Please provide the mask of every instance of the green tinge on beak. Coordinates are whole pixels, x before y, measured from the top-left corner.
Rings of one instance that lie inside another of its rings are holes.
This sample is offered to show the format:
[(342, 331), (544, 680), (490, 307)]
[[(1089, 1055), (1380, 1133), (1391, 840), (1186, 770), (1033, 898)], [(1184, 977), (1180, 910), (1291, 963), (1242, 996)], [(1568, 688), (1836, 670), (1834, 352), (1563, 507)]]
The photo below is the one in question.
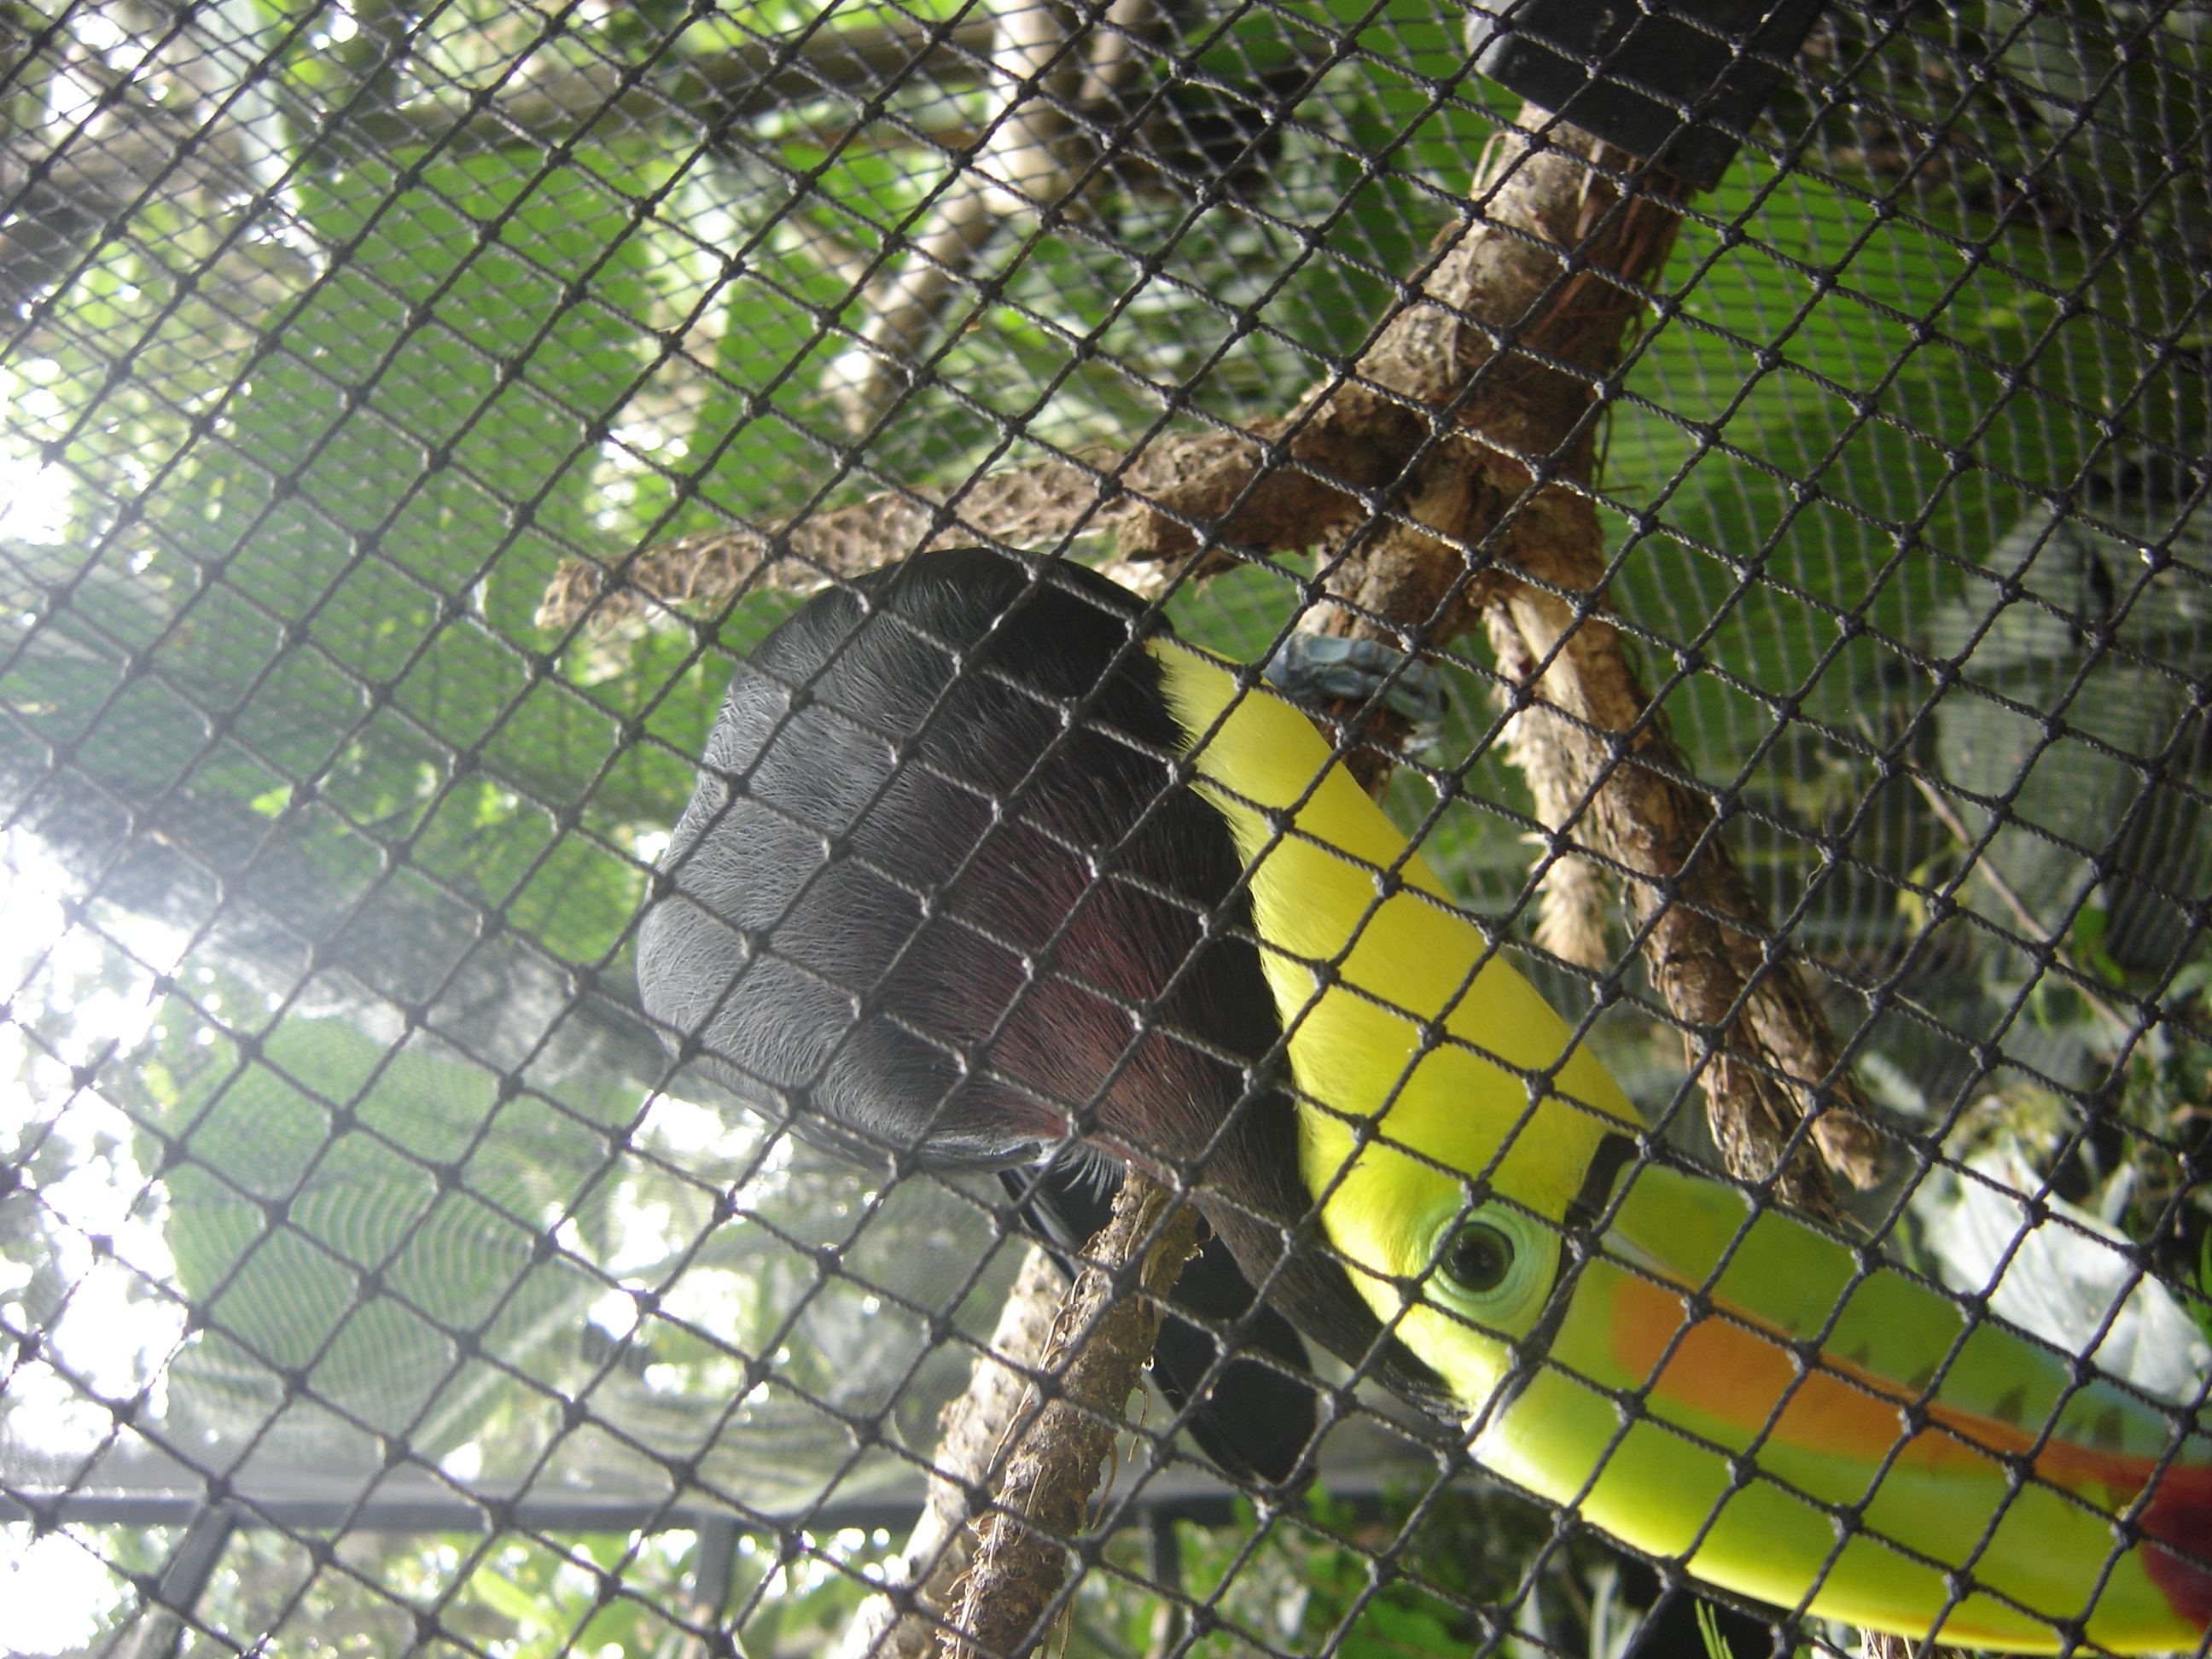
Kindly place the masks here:
[(2075, 1382), (2067, 1358), (1965, 1310), (1902, 1273), (1776, 1212), (1754, 1212), (1738, 1189), (1657, 1165), (1635, 1168), (1601, 1251), (1576, 1274), (1546, 1356), (1510, 1402), (1477, 1425), (1478, 1459), (1650, 1553), (1681, 1559), (1693, 1576), (1787, 1607), (1912, 1637), (2018, 1651), (2056, 1651), (2067, 1621), (2107, 1650), (2153, 1652), (2197, 1647), (2212, 1613), (2212, 1448), (2192, 1431), (2160, 1474), (2186, 1421), (2113, 1382)]

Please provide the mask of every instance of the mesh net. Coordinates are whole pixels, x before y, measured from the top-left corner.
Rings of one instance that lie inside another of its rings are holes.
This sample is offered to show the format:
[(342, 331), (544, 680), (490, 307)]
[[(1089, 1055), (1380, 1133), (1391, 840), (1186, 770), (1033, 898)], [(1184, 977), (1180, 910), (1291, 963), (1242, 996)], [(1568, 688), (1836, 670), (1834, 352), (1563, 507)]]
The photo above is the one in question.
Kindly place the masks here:
[[(1012, 1400), (961, 1465), (946, 1408), (1062, 1361), (1014, 1344), (1024, 1297), (1050, 1313), (1133, 1148), (1209, 1223), (1150, 1377), (1102, 1409), (1120, 1437), (1057, 1589), (996, 1652), (1589, 1655), (1884, 1653), (1897, 1635), (2005, 1650), (2188, 1650), (2212, 1614), (2206, 1267), (2212, 550), (2207, 548), (2208, 14), (2110, 0), (1644, 9), (1299, 3), (568, 5), (0, 3), (0, 1046), (13, 1075), (0, 1115), (0, 1642), (27, 1653), (914, 1654), (958, 1616), (939, 1593), (884, 1615), (935, 1469), (988, 1486)], [(1016, 552), (1024, 605), (1103, 568), (1147, 619), (1095, 663), (1054, 637), (1004, 660), (940, 617), (912, 625), (927, 719), (837, 704), (836, 667), (739, 668), (783, 623), (855, 605), (886, 562), (969, 544)], [(679, 889), (717, 915), (744, 962), (797, 960), (827, 1000), (776, 1030), (774, 1065), (714, 1024), (761, 976), (736, 965), (673, 1016), (639, 958), (640, 914)], [(941, 908), (965, 933), (918, 980), (865, 958), (869, 909), (836, 912), (813, 958), (744, 906), (821, 871), (879, 878), (904, 942)], [(1216, 732), (1099, 711), (1164, 626), (1243, 673)], [(821, 1058), (872, 1019), (921, 1047), (856, 1133)], [(692, 795), (753, 803), (738, 897), (685, 889)], [(1304, 704), (1322, 757), (1273, 798), (1237, 720)], [(1158, 813), (1194, 812), (1230, 872), (1120, 864)], [(853, 840), (861, 795), (928, 774), (951, 805)], [(1273, 1106), (1272, 1209), (1212, 1157)], [(785, 701), (701, 771), (732, 677)], [(1297, 1226), (1324, 1302), (1250, 1292)], [(1395, 829), (1313, 810), (1331, 750)], [(1120, 981), (1123, 900), (1186, 943)], [(1032, 763), (1107, 803), (1079, 823), (1031, 813)], [(1368, 899), (1271, 886), (1302, 846)], [(1255, 1046), (1182, 995), (1200, 984), (1273, 1021)], [(1125, 1108), (1163, 1053), (1183, 1127)], [(995, 696), (1046, 721), (1027, 751), (975, 710)], [(1337, 1143), (1401, 1181), (1379, 1197), (1324, 1152)], [(805, 711), (818, 697), (849, 727), (839, 768)], [(779, 796), (755, 764), (775, 744), (805, 778)], [(1509, 1016), (1508, 969), (1560, 1014)], [(1477, 1091), (1445, 1111), (1431, 1061)]]

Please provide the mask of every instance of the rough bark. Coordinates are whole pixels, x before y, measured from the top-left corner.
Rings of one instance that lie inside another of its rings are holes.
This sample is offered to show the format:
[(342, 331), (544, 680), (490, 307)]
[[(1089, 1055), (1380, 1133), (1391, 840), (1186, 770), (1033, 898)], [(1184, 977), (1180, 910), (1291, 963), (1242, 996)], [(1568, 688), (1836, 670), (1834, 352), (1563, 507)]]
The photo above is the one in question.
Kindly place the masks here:
[(834, 1659), (921, 1659), (935, 1647), (952, 1593), (973, 1558), (972, 1522), (988, 1505), (1000, 1452), (1030, 1386), (1030, 1377), (1042, 1364), (1067, 1285), (1048, 1256), (1034, 1245), (1028, 1251), (985, 1352), (976, 1357), (967, 1392), (946, 1407), (940, 1419), (940, 1437), (933, 1455), (926, 1504), (900, 1556), (886, 1568), (886, 1592), (869, 1597), (855, 1613), (834, 1652)]
[(1325, 574), (1333, 608), (1314, 620), (1326, 632), (1381, 639), (1411, 653), (1433, 648), (1464, 628), (1480, 608), (1506, 685), (1533, 697), (1509, 754), (1525, 768), (1566, 876), (1543, 896), (1549, 940), (1590, 957), (1584, 851), (1617, 872), (1655, 985), (1680, 1025), (1705, 1085), (1714, 1137), (1738, 1176), (1775, 1182), (1784, 1199), (1818, 1211), (1834, 1209), (1825, 1170), (1790, 1141), (1802, 1116), (1828, 1167), (1862, 1185), (1875, 1176), (1881, 1152), (1816, 1003), (1787, 957), (1771, 950), (1757, 903), (1607, 618), (1603, 532), (1590, 494), (1601, 400), (1678, 228), (1680, 186), (1576, 130), (1559, 127), (1548, 141), (1500, 143), (1474, 186), (1474, 215), (1441, 243), (1420, 296), (1389, 322), (1346, 384), (1310, 402), (1312, 418), (1291, 434), (1291, 454), (1312, 467), (1372, 479), (1377, 462), (1338, 428), (1401, 430), (1412, 411), (1421, 427), (1403, 464), (1402, 507), (1372, 511)]
[[(1756, 926), (1759, 905), (1718, 834), (1712, 812), (1626, 661), (1614, 627), (1598, 615), (1577, 616), (1571, 600), (1528, 583), (1516, 583), (1487, 610), (1486, 620), (1502, 675), (1536, 697), (1516, 723), (1538, 722), (1549, 757), (1537, 806), (1559, 848), (1587, 848), (1617, 875), (1653, 982), (1683, 1028), (1692, 1065), (1701, 1066), (1711, 1131), (1733, 1173), (1751, 1180), (1774, 1178), (1784, 1201), (1832, 1215), (1835, 1200), (1819, 1165), (1798, 1152), (1784, 1157), (1801, 1116), (1836, 1066), (1836, 1051), (1824, 1017), (1795, 967), (1780, 956), (1768, 961), (1761, 934), (1727, 925), (1729, 918)], [(1828, 1167), (1863, 1185), (1877, 1173), (1880, 1144), (1867, 1121), (1849, 1113), (1858, 1102), (1847, 1078), (1830, 1079), (1809, 1130)]]
[(565, 629), (586, 622), (603, 627), (667, 606), (725, 604), (740, 594), (763, 587), (809, 589), (927, 548), (995, 541), (1030, 546), (1080, 532), (1097, 494), (1099, 472), (1077, 460), (987, 475), (952, 495), (912, 489), (870, 497), (854, 506), (764, 530), (740, 525), (650, 548), (613, 568), (578, 560), (564, 563), (547, 589), (534, 619), (541, 628)]
[(1068, 1292), (1041, 1370), (1048, 1382), (1027, 1401), (995, 1501), (979, 1528), (976, 1551), (939, 1651), (944, 1659), (1015, 1659), (1040, 1644), (1054, 1620), (1084, 1515), (1157, 1334), (1160, 1308), (1198, 1241), (1197, 1212), (1169, 1190), (1133, 1169), (1122, 1182), (1110, 1223), (1085, 1249), (1090, 1264)]

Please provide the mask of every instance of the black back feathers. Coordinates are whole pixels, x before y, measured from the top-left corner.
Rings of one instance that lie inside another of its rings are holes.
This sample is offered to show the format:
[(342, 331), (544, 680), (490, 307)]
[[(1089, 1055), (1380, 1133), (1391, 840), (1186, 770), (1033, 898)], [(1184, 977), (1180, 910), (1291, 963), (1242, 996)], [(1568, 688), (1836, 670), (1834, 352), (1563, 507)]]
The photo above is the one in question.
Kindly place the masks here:
[[(1311, 1204), (1298, 1172), (1294, 1110), (1264, 1071), (1279, 1037), (1227, 823), (1173, 771), (1185, 744), (1142, 640), (1152, 622), (1136, 597), (1080, 567), (964, 550), (924, 555), (817, 595), (766, 640), (733, 678), (690, 802), (662, 863), (664, 890), (641, 926), (638, 973), (647, 1011), (721, 1081), (805, 1135), (860, 1156), (940, 1166), (1005, 1167), (1075, 1139), (1196, 1184), (1200, 1205), (1244, 1270), (1307, 1333), (1357, 1362), (1382, 1335), (1340, 1268), (1291, 1245)], [(1406, 1393), (1441, 1396), (1432, 1375), (1388, 1340), (1382, 1358)]]
[(1239, 872), (1225, 826), (1191, 791), (1171, 788), (1169, 763), (1183, 744), (1134, 629), (1142, 613), (1131, 595), (1076, 567), (1054, 567), (1046, 584), (999, 555), (965, 550), (908, 561), (819, 596), (767, 639), (732, 681), (692, 799), (664, 860), (678, 894), (650, 912), (640, 939), (641, 978), (649, 1012), (702, 1044), (703, 1061), (722, 1081), (813, 1135), (876, 1153), (915, 1152), (935, 1165), (1007, 1164), (1074, 1134), (1133, 1127), (1139, 1156), (1197, 1157), (1245, 1085), (1233, 1056), (1259, 1058), (1276, 1039), (1277, 1022), (1249, 939), (1206, 942), (1204, 924)]

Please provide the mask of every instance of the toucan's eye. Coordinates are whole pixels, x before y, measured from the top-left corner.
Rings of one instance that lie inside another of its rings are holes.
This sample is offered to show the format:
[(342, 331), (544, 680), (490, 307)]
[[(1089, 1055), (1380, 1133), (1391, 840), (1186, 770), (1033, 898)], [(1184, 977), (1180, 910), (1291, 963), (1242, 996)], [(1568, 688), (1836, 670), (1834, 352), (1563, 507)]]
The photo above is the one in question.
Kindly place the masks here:
[(1461, 1225), (1453, 1236), (1442, 1262), (1443, 1270), (1461, 1290), (1479, 1294), (1492, 1291), (1507, 1278), (1514, 1261), (1514, 1244), (1503, 1231), (1482, 1221), (1470, 1221)]

